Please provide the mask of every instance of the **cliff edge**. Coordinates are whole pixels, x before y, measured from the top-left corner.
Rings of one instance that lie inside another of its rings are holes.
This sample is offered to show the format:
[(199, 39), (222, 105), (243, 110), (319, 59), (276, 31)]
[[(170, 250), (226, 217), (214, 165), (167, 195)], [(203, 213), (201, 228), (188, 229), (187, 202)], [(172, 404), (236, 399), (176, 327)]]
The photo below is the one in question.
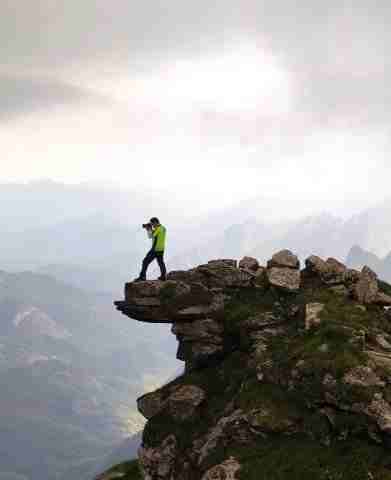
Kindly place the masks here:
[(302, 271), (297, 257), (287, 249), (273, 256), (266, 266), (260, 266), (256, 260), (246, 257), (238, 263), (232, 260), (216, 260), (187, 271), (170, 272), (167, 282), (152, 281), (126, 284), (124, 301), (116, 302), (116, 307), (130, 318), (141, 321), (170, 323), (179, 343), (177, 357), (185, 362), (184, 374), (161, 388), (138, 399), (138, 410), (148, 419), (139, 453), (140, 472), (134, 463), (113, 470), (101, 479), (116, 478), (154, 480), (295, 480), (373, 480), (391, 480), (391, 311), (391, 287), (378, 279), (375, 273), (366, 266), (361, 272), (350, 269), (334, 259), (323, 260), (315, 256), (308, 258)]

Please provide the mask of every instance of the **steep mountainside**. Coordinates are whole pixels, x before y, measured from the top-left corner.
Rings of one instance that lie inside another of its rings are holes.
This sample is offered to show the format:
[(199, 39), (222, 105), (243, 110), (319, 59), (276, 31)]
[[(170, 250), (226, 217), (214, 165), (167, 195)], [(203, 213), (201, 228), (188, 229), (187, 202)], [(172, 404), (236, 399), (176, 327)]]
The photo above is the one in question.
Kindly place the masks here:
[(238, 266), (231, 260), (213, 261), (188, 271), (171, 272), (167, 282), (144, 282), (127, 284), (124, 301), (116, 302), (117, 308), (131, 318), (150, 323), (169, 322), (179, 342), (177, 357), (185, 362), (185, 372), (170, 383), (138, 399), (138, 410), (148, 419), (139, 453), (139, 466), (134, 461), (116, 467), (98, 478), (105, 480), (113, 478), (155, 480), (338, 480), (390, 480), (391, 410), (391, 316), (391, 286), (378, 280), (376, 274), (367, 267), (360, 272), (346, 267), (334, 259), (308, 258), (304, 270), (300, 271), (298, 258), (289, 251), (276, 253), (264, 268), (255, 259), (244, 258)]
[(78, 471), (78, 480), (90, 480), (84, 474), (95, 469), (99, 459), (109, 453), (127, 437), (138, 431), (143, 425), (142, 417), (135, 411), (133, 398), (175, 370), (175, 362), (168, 356), (171, 349), (168, 343), (158, 341), (163, 331), (143, 332), (134, 324), (123, 322), (112, 312), (110, 296), (90, 294), (49, 277), (28, 272), (17, 274), (0, 272), (0, 437), (0, 472), (14, 472), (31, 480), (47, 480), (58, 479), (69, 470)]

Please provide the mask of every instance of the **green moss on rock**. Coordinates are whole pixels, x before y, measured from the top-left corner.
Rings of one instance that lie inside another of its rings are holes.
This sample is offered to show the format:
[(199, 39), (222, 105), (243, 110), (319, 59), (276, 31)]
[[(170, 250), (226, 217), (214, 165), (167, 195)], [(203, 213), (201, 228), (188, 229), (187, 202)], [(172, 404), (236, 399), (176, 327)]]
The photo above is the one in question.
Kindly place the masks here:
[(244, 480), (367, 480), (391, 480), (391, 471), (386, 452), (382, 447), (369, 443), (364, 440), (356, 439), (348, 442), (336, 441), (329, 446), (325, 446), (313, 441), (302, 435), (286, 436), (277, 435), (264, 442), (259, 442), (255, 448), (245, 448), (230, 452), (242, 465), (238, 478)]

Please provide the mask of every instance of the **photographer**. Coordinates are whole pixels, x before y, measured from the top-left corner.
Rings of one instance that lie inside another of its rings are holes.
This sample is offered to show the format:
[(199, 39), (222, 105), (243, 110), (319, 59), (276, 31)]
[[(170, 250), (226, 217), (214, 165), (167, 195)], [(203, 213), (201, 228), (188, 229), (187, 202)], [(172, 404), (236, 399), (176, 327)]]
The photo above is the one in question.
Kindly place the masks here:
[(159, 265), (161, 274), (159, 280), (166, 281), (166, 267), (164, 261), (164, 255), (166, 235), (166, 228), (160, 224), (158, 218), (154, 217), (150, 219), (150, 223), (144, 224), (141, 226), (146, 229), (149, 238), (153, 239), (153, 244), (151, 250), (147, 254), (143, 261), (142, 265), (142, 269), (139, 276), (135, 281), (138, 282), (146, 280), (146, 275), (148, 267), (152, 261), (156, 259)]

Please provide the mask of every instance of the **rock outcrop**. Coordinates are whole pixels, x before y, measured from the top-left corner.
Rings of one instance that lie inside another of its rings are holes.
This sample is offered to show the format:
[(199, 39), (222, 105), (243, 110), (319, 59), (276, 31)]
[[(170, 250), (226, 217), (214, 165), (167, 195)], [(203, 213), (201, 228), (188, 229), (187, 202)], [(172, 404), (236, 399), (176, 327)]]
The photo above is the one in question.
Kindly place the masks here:
[(233, 260), (216, 260), (187, 271), (170, 272), (167, 282), (152, 281), (126, 284), (124, 301), (116, 302), (117, 308), (130, 318), (141, 321), (170, 323), (179, 343), (177, 357), (185, 362), (185, 372), (173, 381), (138, 400), (138, 409), (148, 419), (139, 456), (141, 472), (125, 478), (151, 480), (277, 479), (391, 479), (389, 460), (391, 441), (391, 314), (384, 307), (391, 306), (391, 287), (381, 281), (367, 267), (360, 272), (349, 269), (335, 259), (323, 260), (315, 256), (308, 258), (302, 271), (297, 257), (289, 251), (278, 252), (264, 267), (248, 256), (238, 263)]

